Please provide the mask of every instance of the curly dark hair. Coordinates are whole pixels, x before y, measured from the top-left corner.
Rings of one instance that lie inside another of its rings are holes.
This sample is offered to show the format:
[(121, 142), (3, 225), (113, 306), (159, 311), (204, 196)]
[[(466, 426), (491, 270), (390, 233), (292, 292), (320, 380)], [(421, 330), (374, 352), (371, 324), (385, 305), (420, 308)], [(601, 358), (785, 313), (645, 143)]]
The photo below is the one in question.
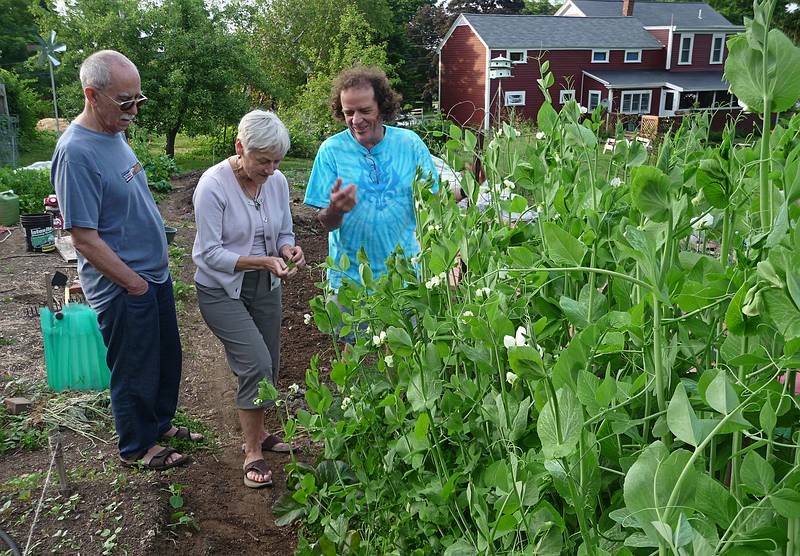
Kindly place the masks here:
[(374, 92), (380, 113), (384, 121), (393, 121), (399, 113), (402, 96), (392, 88), (384, 71), (374, 66), (356, 66), (342, 71), (334, 80), (330, 100), (330, 104), (334, 117), (343, 122), (345, 118), (342, 110), (341, 97), (342, 90), (371, 86)]

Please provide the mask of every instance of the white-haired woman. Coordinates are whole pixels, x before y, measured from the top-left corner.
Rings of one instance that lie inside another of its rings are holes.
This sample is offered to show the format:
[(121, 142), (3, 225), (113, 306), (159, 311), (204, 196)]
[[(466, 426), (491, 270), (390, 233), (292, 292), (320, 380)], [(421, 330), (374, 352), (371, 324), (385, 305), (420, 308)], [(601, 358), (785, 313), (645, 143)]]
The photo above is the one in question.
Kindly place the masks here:
[(236, 405), (244, 436), (244, 484), (252, 489), (272, 485), (272, 474), (263, 457), (263, 450), (286, 452), (290, 447), (264, 429), (264, 404), (257, 403), (259, 382), (266, 377), (276, 386), (279, 367), (281, 308), (281, 281), (292, 276), (305, 262), (302, 249), (295, 245), (289, 202), (288, 182), (277, 167), (289, 149), (289, 134), (275, 113), (255, 110), (244, 116), (239, 124), (235, 146), (237, 154), (208, 169), (200, 179), (193, 197), (197, 233), (192, 253), (196, 267), (195, 280), (200, 311), (209, 328), (223, 343), (229, 364), (238, 381)]

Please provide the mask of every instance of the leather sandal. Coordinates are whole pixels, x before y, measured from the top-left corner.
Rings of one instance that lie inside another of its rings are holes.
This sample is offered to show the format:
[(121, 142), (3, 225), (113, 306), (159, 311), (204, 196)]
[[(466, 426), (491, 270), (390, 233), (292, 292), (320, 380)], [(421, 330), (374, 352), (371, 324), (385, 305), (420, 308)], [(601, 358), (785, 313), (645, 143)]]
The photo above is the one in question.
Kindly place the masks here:
[(165, 434), (160, 437), (165, 440), (174, 439), (178, 439), (193, 442), (200, 442), (205, 439), (202, 437), (196, 440), (191, 437), (191, 432), (186, 426), (176, 427), (176, 432), (172, 435)]
[(271, 471), (266, 463), (264, 459), (258, 459), (244, 465), (243, 468), (243, 478), (245, 486), (256, 489), (268, 486), (272, 486), (273, 483), (271, 478), (265, 481), (258, 481), (248, 478), (248, 473), (254, 471), (261, 475), (271, 475)]
[[(287, 445), (287, 447), (283, 448), (276, 448), (276, 446), (280, 444), (284, 444), (284, 442), (281, 438), (273, 434), (269, 434), (262, 442), (261, 447), (262, 451), (271, 451), (277, 453), (288, 453), (291, 451), (291, 447)], [(243, 454), (246, 450), (246, 446), (244, 443), (242, 447)]]
[(126, 467), (162, 471), (171, 468), (187, 464), (191, 461), (190, 455), (183, 455), (174, 461), (168, 463), (167, 460), (171, 455), (177, 453), (176, 449), (169, 447), (164, 447), (158, 452), (146, 463), (142, 457), (132, 460), (120, 459), (121, 464)]

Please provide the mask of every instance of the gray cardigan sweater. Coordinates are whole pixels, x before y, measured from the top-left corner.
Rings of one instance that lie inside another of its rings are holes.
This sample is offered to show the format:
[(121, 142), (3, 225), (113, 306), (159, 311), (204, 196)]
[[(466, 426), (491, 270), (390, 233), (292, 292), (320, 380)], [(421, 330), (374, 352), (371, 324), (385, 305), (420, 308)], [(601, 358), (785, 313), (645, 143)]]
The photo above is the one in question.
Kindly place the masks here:
[[(235, 266), (240, 256), (249, 256), (253, 243), (258, 218), (266, 218), (264, 225), (264, 238), (269, 256), (279, 256), (280, 250), (285, 245), (294, 246), (295, 242), (290, 211), (288, 182), (283, 174), (278, 170), (263, 184), (259, 198), (262, 204), (261, 211), (256, 210), (254, 202), (246, 196), (226, 159), (206, 171), (200, 179), (193, 195), (196, 227), (196, 235), (191, 257), (197, 268), (194, 278), (196, 282), (207, 287), (223, 288), (229, 297), (238, 300), (245, 271), (236, 271)], [(272, 275), (272, 288), (280, 284), (280, 280)]]

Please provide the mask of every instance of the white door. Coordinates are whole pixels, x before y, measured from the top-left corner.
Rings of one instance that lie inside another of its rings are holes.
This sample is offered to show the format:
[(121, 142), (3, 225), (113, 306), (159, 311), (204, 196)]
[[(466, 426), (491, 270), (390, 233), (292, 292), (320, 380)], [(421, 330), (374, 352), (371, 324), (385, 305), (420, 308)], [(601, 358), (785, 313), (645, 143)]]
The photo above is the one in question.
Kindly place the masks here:
[(674, 116), (678, 105), (679, 94), (675, 91), (670, 89), (662, 89), (661, 99), (660, 116)]

